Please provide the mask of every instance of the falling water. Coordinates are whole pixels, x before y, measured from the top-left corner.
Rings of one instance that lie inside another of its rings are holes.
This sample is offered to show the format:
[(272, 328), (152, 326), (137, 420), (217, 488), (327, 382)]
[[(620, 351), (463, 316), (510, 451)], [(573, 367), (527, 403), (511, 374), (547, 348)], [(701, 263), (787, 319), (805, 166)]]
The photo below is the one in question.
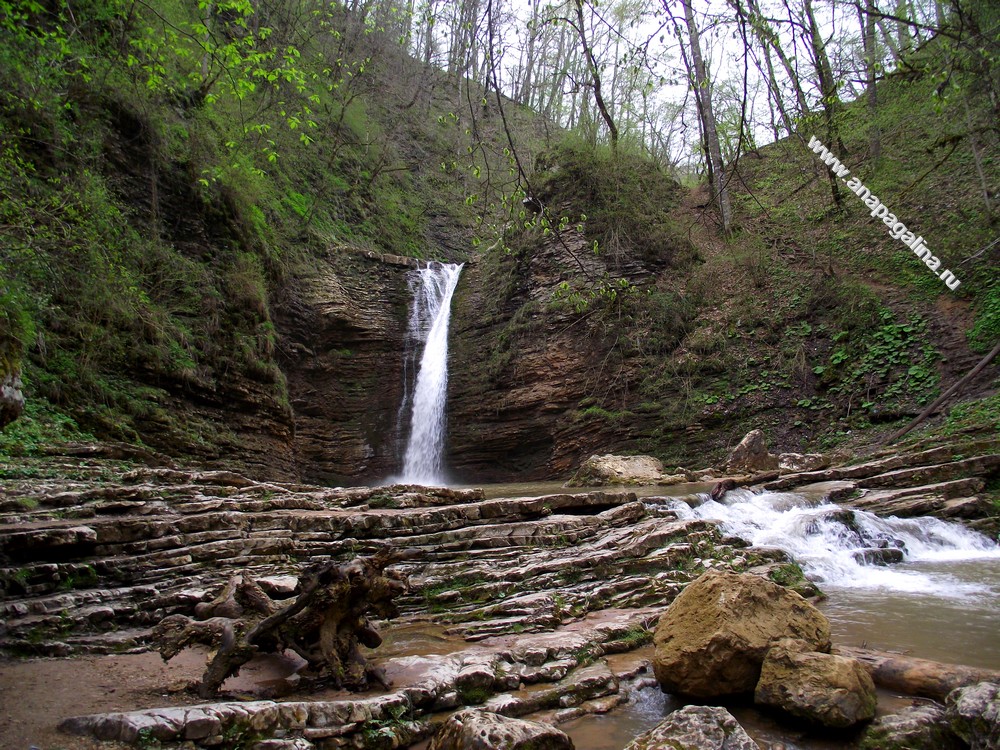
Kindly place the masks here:
[(409, 435), (405, 451), (401, 481), (408, 483), (431, 485), (443, 484), (443, 458), (448, 373), (447, 366), (450, 304), (463, 265), (433, 263), (428, 267), (412, 272), (408, 279), (412, 296), (407, 339), (409, 344), (422, 344), (415, 385), (411, 393), (407, 387), (401, 409), (403, 416), (409, 407)]

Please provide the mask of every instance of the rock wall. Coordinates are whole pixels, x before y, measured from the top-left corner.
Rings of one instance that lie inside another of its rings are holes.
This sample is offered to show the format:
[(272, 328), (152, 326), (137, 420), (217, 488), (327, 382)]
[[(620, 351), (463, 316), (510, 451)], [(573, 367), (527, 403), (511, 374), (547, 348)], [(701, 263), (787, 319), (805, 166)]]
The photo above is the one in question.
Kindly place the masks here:
[(622, 439), (608, 422), (587, 420), (580, 408), (589, 396), (602, 401), (628, 384), (605, 361), (609, 346), (580, 315), (553, 304), (553, 294), (564, 279), (586, 275), (600, 279), (608, 269), (604, 261), (587, 251), (583, 237), (568, 233), (562, 243), (550, 238), (518, 254), (499, 258), (489, 255), (467, 264), (456, 293), (452, 321), (448, 423), (448, 465), (458, 477), (471, 481), (526, 480), (568, 476), (582, 458)]
[(286, 293), (277, 306), (276, 320), (281, 340), (281, 366), (286, 375), (294, 425), (292, 447), (299, 477), (306, 481), (352, 484), (382, 480), (398, 470), (404, 436), (396, 433), (397, 414), (403, 391), (403, 340), (406, 329), (409, 296), (405, 273), (417, 264), (412, 259), (380, 255), (352, 255), (339, 252), (320, 265), (316, 273)]

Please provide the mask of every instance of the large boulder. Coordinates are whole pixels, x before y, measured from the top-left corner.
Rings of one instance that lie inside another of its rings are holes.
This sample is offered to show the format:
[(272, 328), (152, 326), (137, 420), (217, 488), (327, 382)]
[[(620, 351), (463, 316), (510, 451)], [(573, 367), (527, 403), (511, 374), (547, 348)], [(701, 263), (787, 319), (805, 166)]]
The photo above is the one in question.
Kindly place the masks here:
[(748, 433), (732, 451), (729, 456), (726, 465), (727, 471), (748, 471), (753, 472), (773, 470), (779, 467), (778, 457), (769, 453), (763, 431), (758, 429)]
[(860, 750), (890, 750), (894, 749), (923, 750), (963, 750), (966, 746), (952, 731), (942, 706), (928, 703), (909, 706), (896, 713), (878, 717), (866, 729), (860, 744)]
[(954, 732), (968, 744), (971, 750), (997, 750), (1000, 746), (1000, 684), (993, 682), (982, 682), (970, 686), (954, 690), (946, 697), (946, 714)]
[(642, 485), (655, 484), (663, 477), (663, 464), (657, 459), (650, 456), (624, 456), (607, 454), (609, 455), (594, 455), (587, 459), (566, 486)]
[(573, 750), (574, 746), (571, 739), (563, 732), (550, 725), (508, 717), (499, 714), (473, 709), (456, 712), (448, 719), (437, 733), (429, 746), (429, 750), (495, 750), (500, 747), (506, 750)]
[(758, 746), (729, 712), (722, 707), (698, 706), (691, 705), (673, 712), (660, 724), (636, 738), (626, 746), (623, 750), (760, 750)]
[(0, 430), (18, 418), (24, 410), (25, 400), (22, 390), (22, 382), (18, 371), (0, 375)]
[(778, 708), (796, 717), (832, 728), (846, 728), (874, 718), (877, 702), (875, 687), (871, 677), (859, 661), (847, 657), (799, 650), (800, 646), (779, 640), (767, 653), (762, 666), (760, 679), (755, 689), (755, 701), (761, 705)]
[(768, 650), (775, 641), (787, 637), (801, 639), (809, 651), (830, 651), (830, 627), (826, 617), (800, 595), (759, 576), (710, 570), (686, 587), (661, 616), (654, 635), (655, 652), (653, 662), (656, 677), (664, 691), (703, 698), (749, 693), (753, 691), (760, 677), (761, 665)]

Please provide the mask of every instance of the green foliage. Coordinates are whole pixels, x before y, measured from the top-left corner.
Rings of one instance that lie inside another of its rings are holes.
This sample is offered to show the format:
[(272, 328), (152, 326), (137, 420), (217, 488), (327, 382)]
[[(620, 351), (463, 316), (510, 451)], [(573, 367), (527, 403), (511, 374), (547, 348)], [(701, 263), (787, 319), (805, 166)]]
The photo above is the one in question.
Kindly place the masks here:
[(460, 686), (457, 691), (460, 699), (463, 705), (479, 705), (485, 702), (494, 693), (490, 688), (482, 686)]
[(686, 268), (698, 259), (695, 248), (680, 230), (670, 212), (679, 202), (682, 192), (680, 186), (654, 163), (646, 158), (601, 146), (596, 147), (569, 139), (541, 155), (537, 159), (535, 181), (536, 197), (545, 205), (557, 205), (562, 214), (555, 229), (581, 226), (588, 244), (596, 248), (613, 269), (635, 258), (656, 266)]
[(953, 407), (949, 412), (943, 428), (945, 434), (953, 434), (961, 432), (973, 432), (982, 430), (996, 432), (1000, 432), (1000, 394), (994, 394), (988, 397), (963, 402)]
[(222, 742), (220, 746), (224, 750), (249, 750), (257, 745), (264, 737), (263, 733), (247, 725), (237, 722), (232, 724), (223, 731), (222, 738)]
[(618, 640), (623, 643), (627, 650), (635, 649), (652, 641), (653, 633), (649, 630), (641, 625), (633, 625), (627, 630), (621, 636)]
[(912, 315), (904, 322), (897, 322), (888, 310), (880, 315), (881, 325), (873, 330), (862, 331), (853, 336), (847, 329), (833, 336), (834, 348), (826, 363), (815, 366), (813, 371), (832, 393), (854, 394), (863, 398), (860, 406), (866, 410), (887, 409), (906, 402), (921, 404), (927, 403), (936, 393), (939, 380), (935, 365), (940, 356), (927, 339), (925, 322), (920, 316)]
[(84, 588), (91, 587), (98, 582), (98, 574), (92, 565), (84, 565), (77, 568), (72, 572), (65, 574), (59, 584), (58, 588), (66, 591), (78, 588)]
[(800, 566), (795, 562), (786, 563), (774, 568), (769, 572), (768, 577), (774, 582), (782, 586), (789, 587), (793, 587), (800, 583), (804, 580), (804, 575)]
[(994, 277), (977, 301), (975, 321), (968, 334), (970, 348), (974, 351), (985, 354), (1000, 341), (1000, 279)]
[(0, 456), (27, 456), (37, 454), (44, 446), (92, 438), (80, 430), (75, 421), (64, 412), (57, 409), (42, 399), (29, 399), (21, 417), (10, 424), (0, 433)]
[(362, 726), (362, 736), (364, 740), (364, 747), (370, 750), (399, 747), (401, 729), (407, 737), (406, 725), (412, 718), (412, 709), (407, 705), (390, 706), (387, 711), (388, 715), (382, 718), (366, 720)]
[(179, 394), (224, 392), (233, 379), (248, 376), (266, 386), (264, 409), (288, 409), (286, 385), (276, 362), (276, 332), (271, 316), (271, 297), (291, 274), (310, 271), (310, 254), (348, 243), (400, 253), (423, 254), (425, 197), (407, 170), (399, 169), (389, 139), (366, 109), (361, 95), (372, 83), (371, 28), (354, 26), (341, 5), (303, 0), (293, 13), (266, 13), (247, 0), (186, 3), (170, 0), (155, 7), (116, 0), (82, 0), (78, 3), (8, 0), (0, 2), (0, 226), (0, 374), (23, 367), (29, 403), (44, 404), (5, 432), (0, 450), (27, 454), (82, 427), (98, 435), (133, 440), (146, 436), (176, 447), (215, 441), (218, 426), (179, 417), (166, 405)]

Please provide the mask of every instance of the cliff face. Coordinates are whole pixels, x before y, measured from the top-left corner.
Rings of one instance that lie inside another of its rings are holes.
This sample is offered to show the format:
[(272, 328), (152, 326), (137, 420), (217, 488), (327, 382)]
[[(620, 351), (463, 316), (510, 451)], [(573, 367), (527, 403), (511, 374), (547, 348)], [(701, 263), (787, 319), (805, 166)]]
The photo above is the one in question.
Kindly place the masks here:
[(456, 477), (470, 481), (510, 481), (516, 479), (541, 479), (568, 474), (581, 457), (615, 441), (608, 424), (590, 420), (579, 409), (589, 396), (602, 400), (622, 391), (630, 376), (610, 365), (603, 371), (609, 351), (608, 343), (582, 317), (552, 301), (560, 282), (581, 271), (596, 279), (608, 269), (604, 261), (586, 251), (584, 237), (570, 233), (559, 240), (548, 238), (515, 255), (483, 258), (468, 264), (456, 293), (452, 327), (448, 416), (448, 465)]
[(397, 412), (402, 396), (403, 342), (409, 298), (405, 273), (416, 265), (408, 258), (340, 254), (320, 263), (315, 274), (305, 279), (277, 305), (276, 321), (281, 340), (281, 365), (286, 375), (294, 423), (294, 438), (291, 443), (300, 478), (307, 481), (348, 484), (383, 480), (398, 470), (402, 436), (397, 433)]

